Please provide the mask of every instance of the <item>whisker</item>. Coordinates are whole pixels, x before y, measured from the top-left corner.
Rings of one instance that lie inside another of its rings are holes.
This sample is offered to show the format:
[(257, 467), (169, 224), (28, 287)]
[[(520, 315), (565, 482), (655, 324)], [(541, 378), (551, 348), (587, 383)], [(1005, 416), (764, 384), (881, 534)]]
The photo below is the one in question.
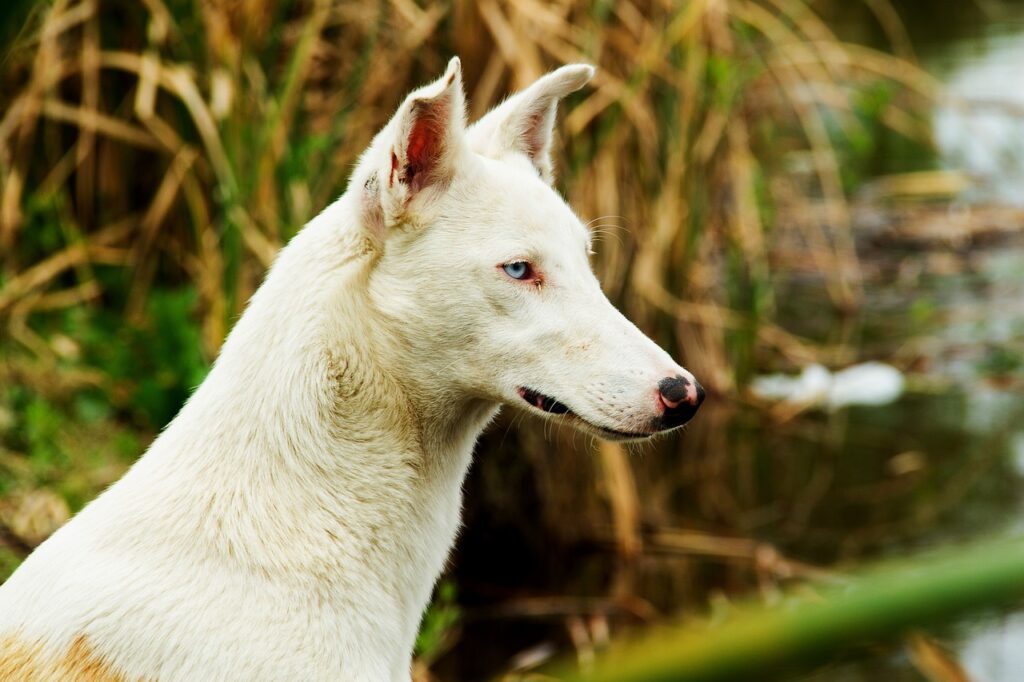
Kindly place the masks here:
[(587, 222), (586, 225), (588, 228), (595, 223), (602, 220), (611, 219), (624, 221), (628, 223), (629, 219), (624, 216), (620, 215), (602, 215), (594, 218)]
[(596, 241), (603, 241), (605, 237), (614, 237), (620, 246), (622, 246), (623, 242), (620, 234), (606, 230), (603, 228), (612, 227), (616, 227), (618, 226), (602, 225), (591, 229), (591, 232)]

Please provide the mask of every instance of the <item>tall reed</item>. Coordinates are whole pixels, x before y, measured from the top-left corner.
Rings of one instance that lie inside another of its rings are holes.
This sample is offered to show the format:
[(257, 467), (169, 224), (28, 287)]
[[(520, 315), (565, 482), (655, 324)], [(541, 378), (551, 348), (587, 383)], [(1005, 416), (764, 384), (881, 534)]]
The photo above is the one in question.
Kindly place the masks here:
[[(593, 86), (569, 99), (560, 117), (559, 185), (600, 238), (594, 263), (612, 300), (697, 374), (714, 395), (732, 395), (759, 362), (771, 356), (802, 362), (818, 357), (820, 349), (781, 328), (774, 316), (778, 270), (794, 266), (779, 257), (779, 246), (797, 244), (838, 309), (856, 308), (862, 295), (843, 168), (846, 141), (877, 121), (910, 138), (928, 139), (919, 106), (937, 92), (936, 83), (909, 61), (840, 40), (804, 0), (636, 0), (624, 2), (480, 0), (425, 5), (408, 0), (349, 3), (330, 0), (141, 0), (54, 0), (34, 7), (0, 66), (0, 319), (10, 338), (1, 345), (5, 363), (22, 356), (52, 368), (67, 360), (46, 321), (68, 309), (115, 310), (130, 326), (145, 323), (155, 291), (194, 288), (193, 316), (205, 362), (210, 361), (281, 245), (342, 190), (357, 157), (410, 88), (435, 76), (452, 53), (463, 57), (471, 119), (555, 65), (583, 60), (599, 67)], [(588, 470), (542, 454), (553, 447), (534, 434), (522, 440), (548, 491), (542, 500), (551, 523), (571, 527), (575, 516), (564, 509), (586, 509), (610, 520), (616, 545), (625, 556), (637, 553), (643, 514), (627, 453), (619, 445), (600, 445), (598, 467)], [(861, 96), (881, 86), (889, 93), (865, 121)], [(884, 0), (870, 1), (896, 37), (901, 35)]]
[[(4, 252), (0, 311), (11, 325), (41, 310), (77, 304), (104, 296), (93, 266), (112, 265), (132, 270), (124, 304), (129, 315), (138, 315), (154, 280), (196, 282), (206, 353), (211, 357), (279, 246), (342, 189), (353, 161), (408, 88), (438, 72), (449, 53), (463, 55), (473, 117), (555, 64), (582, 59), (600, 67), (593, 88), (572, 101), (563, 119), (562, 183), (582, 215), (605, 237), (596, 262), (611, 295), (650, 330), (682, 352), (711, 388), (726, 391), (746, 372), (754, 349), (767, 348), (800, 358), (812, 350), (772, 323), (772, 250), (781, 232), (797, 232), (837, 306), (857, 305), (859, 277), (836, 147), (837, 137), (861, 125), (855, 114), (857, 88), (883, 79), (908, 91), (878, 114), (908, 135), (924, 135), (912, 107), (935, 89), (932, 81), (909, 63), (840, 41), (802, 0), (697, 0), (691, 3), (463, 2), (425, 8), (408, 1), (377, 3), (218, 1), (193, 6), (152, 0), (137, 4), (113, 0), (56, 0), (37, 12), (6, 60), (0, 140), (0, 241)], [(56, 221), (62, 233), (39, 245), (32, 237), (34, 221)], [(18, 337), (38, 353), (46, 346), (20, 325)], [(800, 180), (784, 169), (804, 161), (809, 172)]]

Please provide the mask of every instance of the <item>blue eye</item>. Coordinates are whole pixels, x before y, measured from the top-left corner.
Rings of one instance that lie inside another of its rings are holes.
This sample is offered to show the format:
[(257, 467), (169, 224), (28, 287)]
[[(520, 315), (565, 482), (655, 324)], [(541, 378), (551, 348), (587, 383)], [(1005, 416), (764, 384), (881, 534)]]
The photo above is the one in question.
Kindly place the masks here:
[(524, 261), (518, 261), (503, 265), (503, 269), (506, 274), (512, 278), (518, 280), (528, 279), (532, 272), (530, 264)]

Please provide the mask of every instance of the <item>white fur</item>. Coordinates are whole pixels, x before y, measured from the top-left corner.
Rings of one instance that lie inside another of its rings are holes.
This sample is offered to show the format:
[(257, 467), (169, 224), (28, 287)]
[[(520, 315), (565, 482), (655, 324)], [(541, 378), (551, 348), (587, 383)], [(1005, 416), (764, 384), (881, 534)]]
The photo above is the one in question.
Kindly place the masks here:
[[(577, 64), (551, 73), (466, 130), (458, 60), (439, 81), (413, 92), (366, 152), (346, 193), (308, 224), (282, 252), (227, 340), (210, 374), (174, 420), (126, 475), (35, 551), (0, 589), (0, 633), (39, 644), (46, 655), (57, 657), (82, 635), (94, 652), (131, 680), (408, 680), (412, 647), (422, 613), (458, 531), (462, 485), (475, 440), (502, 404), (516, 405), (550, 418), (568, 419), (593, 433), (654, 433), (658, 407), (657, 382), (668, 375), (690, 376), (616, 311), (603, 295), (587, 261), (591, 236), (550, 185), (548, 150), (556, 100), (587, 82), (593, 69)], [(402, 178), (417, 115), (441, 120), (429, 173)], [(553, 416), (527, 406), (518, 389), (525, 386), (559, 398), (579, 416)], [(544, 274), (542, 286), (512, 280), (500, 266), (528, 259)]]

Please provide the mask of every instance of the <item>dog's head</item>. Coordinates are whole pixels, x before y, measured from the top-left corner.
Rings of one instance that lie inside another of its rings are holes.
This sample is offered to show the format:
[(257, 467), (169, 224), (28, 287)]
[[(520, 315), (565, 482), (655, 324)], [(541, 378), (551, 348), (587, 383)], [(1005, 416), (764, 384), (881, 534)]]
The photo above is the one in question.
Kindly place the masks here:
[(405, 367), (417, 385), (444, 386), (449, 393), (519, 406), (546, 417), (564, 419), (593, 434), (610, 439), (644, 438), (682, 425), (694, 415), (705, 394), (696, 379), (627, 320), (606, 299), (589, 265), (593, 237), (552, 186), (550, 147), (558, 100), (582, 87), (594, 74), (589, 65), (569, 65), (547, 74), (467, 128), (459, 60), (453, 58), (441, 79), (410, 94), (368, 150), (354, 176), (364, 226), (381, 253), (370, 277), (370, 295), (393, 333), (401, 337)]

